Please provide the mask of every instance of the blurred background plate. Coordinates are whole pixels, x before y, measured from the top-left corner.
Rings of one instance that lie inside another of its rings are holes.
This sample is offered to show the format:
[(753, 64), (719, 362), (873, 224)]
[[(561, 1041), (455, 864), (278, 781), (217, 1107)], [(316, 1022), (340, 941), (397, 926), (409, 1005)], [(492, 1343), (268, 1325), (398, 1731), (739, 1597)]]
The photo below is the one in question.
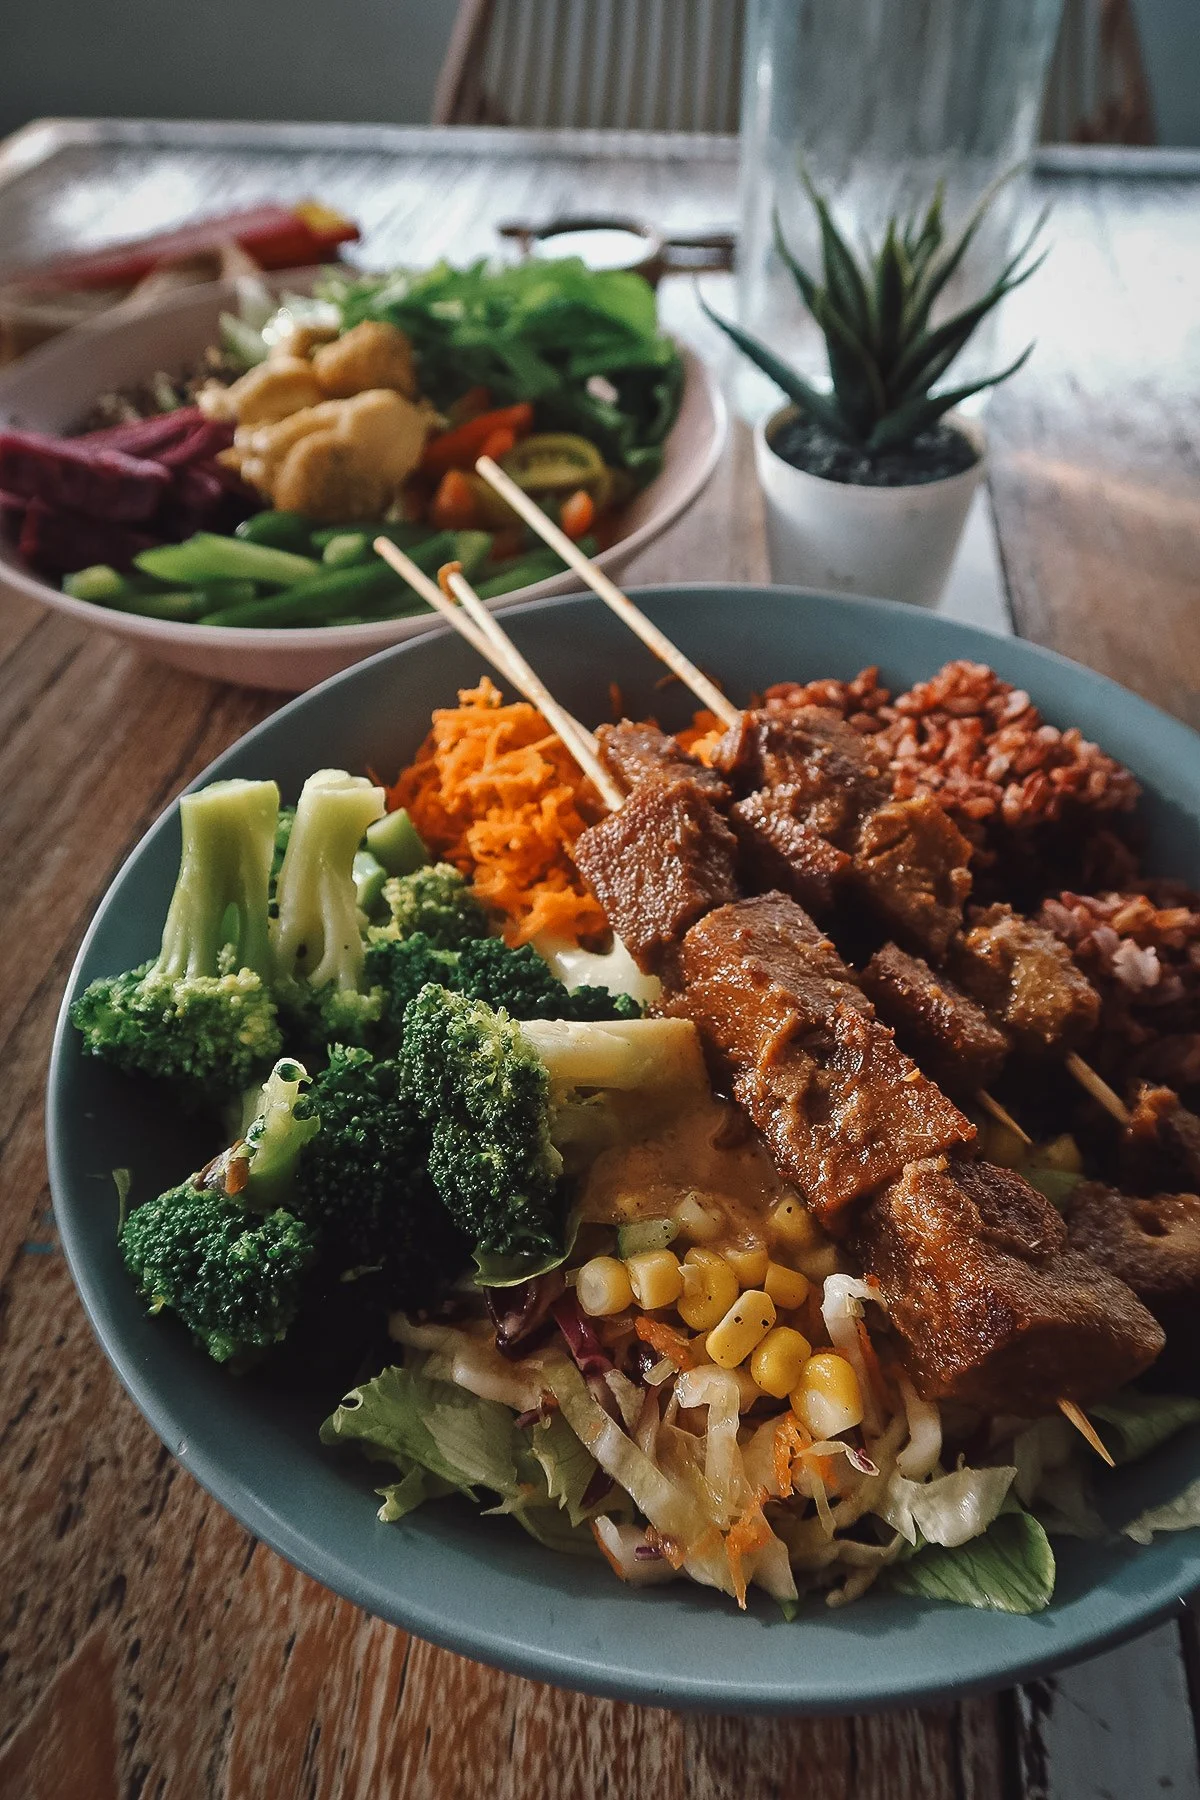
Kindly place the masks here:
[[(0, 425), (56, 434), (77, 427), (100, 394), (139, 382), (159, 369), (173, 375), (194, 365), (217, 338), (220, 312), (236, 309), (237, 284), (230, 280), (192, 288), (146, 308), (110, 314), (40, 348), (0, 376)], [(14, 549), (0, 537), (0, 587), (24, 594), (85, 624), (134, 642), (144, 653), (197, 675), (296, 693), (386, 647), (431, 630), (432, 613), (368, 624), (289, 629), (212, 627), (151, 619), (76, 600), (25, 568)], [(715, 376), (692, 351), (680, 345), (686, 378), (678, 416), (666, 442), (663, 471), (622, 510), (622, 537), (594, 560), (615, 577), (689, 508), (703, 490), (719, 460), (727, 432), (727, 413)], [(566, 572), (492, 602), (502, 609), (580, 587), (577, 577)], [(301, 271), (271, 282), (277, 290), (304, 291), (316, 271)]]
[[(377, 1615), (465, 1654), (556, 1684), (663, 1706), (816, 1713), (919, 1702), (1012, 1682), (1134, 1633), (1200, 1583), (1200, 1539), (1194, 1531), (1160, 1537), (1151, 1547), (1056, 1540), (1060, 1579), (1052, 1607), (1033, 1618), (974, 1612), (877, 1592), (840, 1613), (809, 1601), (792, 1625), (761, 1601), (743, 1616), (715, 1594), (683, 1584), (640, 1594), (620, 1586), (606, 1567), (554, 1557), (507, 1522), (449, 1503), (426, 1507), (393, 1527), (377, 1523), (370, 1467), (319, 1449), (315, 1429), (338, 1395), (288, 1402), (209, 1363), (170, 1322), (147, 1317), (119, 1261), (112, 1168), (134, 1164), (135, 1198), (166, 1188), (191, 1163), (176, 1117), (149, 1115), (113, 1072), (83, 1059), (63, 1010), (47, 1094), (51, 1184), (65, 1251), (95, 1331), (134, 1400), (184, 1466), (250, 1530), (325, 1584)], [(740, 701), (772, 681), (850, 675), (872, 662), (892, 689), (907, 686), (956, 656), (987, 662), (1030, 695), (1052, 724), (1077, 724), (1143, 780), (1151, 866), (1195, 882), (1200, 878), (1200, 743), (1186, 727), (1097, 675), (1033, 646), (897, 606), (780, 589), (701, 586), (645, 590), (639, 597), (652, 617)], [(479, 677), (477, 658), (456, 638), (439, 631), (380, 656), (286, 707), (224, 754), (203, 776), (274, 776), (289, 800), (316, 766), (370, 767), (390, 779), (423, 739), (430, 710)], [(561, 700), (589, 724), (610, 716), (609, 681), (619, 679), (629, 712), (678, 726), (687, 715), (686, 698), (658, 686), (661, 669), (598, 601), (588, 596), (528, 606), (506, 622)], [(90, 980), (154, 954), (176, 870), (180, 837), (174, 805), (135, 850), (106, 895), (72, 973), (65, 1004)], [(1200, 1476), (1200, 1429), (1111, 1479), (1106, 1504), (1114, 1526)]]

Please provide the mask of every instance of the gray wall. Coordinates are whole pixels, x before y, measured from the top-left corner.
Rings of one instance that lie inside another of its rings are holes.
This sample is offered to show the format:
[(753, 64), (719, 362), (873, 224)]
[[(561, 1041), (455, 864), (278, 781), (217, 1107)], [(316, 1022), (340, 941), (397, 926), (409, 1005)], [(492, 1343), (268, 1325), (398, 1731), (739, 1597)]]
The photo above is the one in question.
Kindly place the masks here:
[(434, 87), (456, 10), (455, 0), (0, 0), (0, 135), (45, 115), (110, 115), (420, 122), (428, 120)]

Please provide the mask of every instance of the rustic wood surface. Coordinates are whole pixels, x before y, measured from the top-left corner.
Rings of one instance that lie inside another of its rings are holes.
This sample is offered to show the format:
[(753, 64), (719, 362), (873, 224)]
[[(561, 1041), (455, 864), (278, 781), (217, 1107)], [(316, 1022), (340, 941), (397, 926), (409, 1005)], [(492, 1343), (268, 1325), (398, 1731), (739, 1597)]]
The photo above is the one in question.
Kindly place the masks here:
[[(795, 1723), (679, 1715), (582, 1698), (479, 1667), (370, 1619), (299, 1574), (242, 1530), (183, 1473), (124, 1396), (91, 1335), (56, 1244), (42, 1150), (42, 1084), (55, 1011), (80, 935), (123, 854), (174, 794), (275, 701), (165, 671), (22, 600), (0, 603), (0, 1054), (0, 1761), (0, 1800), (426, 1800), (656, 1795), (656, 1800), (765, 1800), (810, 1792), (832, 1800), (1140, 1800), (1151, 1795), (1200, 1800), (1189, 1679), (1198, 1661), (1189, 1626), (1172, 1620), (1130, 1646), (1016, 1692), (921, 1712)], [(1184, 297), (1200, 290), (1200, 233), (1195, 182), (1083, 165), (1043, 178), (1056, 201), (1056, 248), (1036, 310), (1039, 356), (991, 410), (995, 457), (991, 496), (1016, 628), (1119, 677), (1200, 724), (1200, 357)], [(367, 260), (486, 249), (493, 223), (527, 207), (622, 205), (676, 228), (725, 223), (733, 216), (734, 171), (727, 147), (577, 142), (547, 158), (521, 142), (505, 163), (494, 144), (355, 133), (218, 145), (168, 127), (156, 143), (18, 145), (0, 189), (0, 242), (13, 262), (62, 238), (96, 240), (260, 194), (316, 192), (365, 219)], [(738, 427), (722, 470), (695, 511), (640, 561), (634, 579), (766, 577), (747, 431)], [(665, 293), (667, 315), (706, 346), (683, 288)]]

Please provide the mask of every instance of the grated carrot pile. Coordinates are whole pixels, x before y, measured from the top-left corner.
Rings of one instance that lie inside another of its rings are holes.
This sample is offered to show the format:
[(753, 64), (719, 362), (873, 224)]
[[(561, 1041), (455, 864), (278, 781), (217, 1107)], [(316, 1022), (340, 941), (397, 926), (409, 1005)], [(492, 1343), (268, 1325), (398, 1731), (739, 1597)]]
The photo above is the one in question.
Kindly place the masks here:
[(482, 900), (509, 916), (504, 936), (514, 946), (544, 934), (575, 942), (608, 931), (603, 910), (585, 888), (570, 856), (570, 845), (604, 811), (591, 786), (540, 713), (526, 701), (506, 705), (500, 692), (486, 676), (477, 688), (460, 691), (458, 707), (434, 710), (431, 731), (411, 765), (388, 792), (388, 809), (404, 806), (430, 849), (469, 876)]
[(725, 728), (715, 714), (705, 709), (694, 712), (692, 724), (676, 734), (677, 740), (684, 751), (696, 758), (707, 766), (711, 764), (712, 753), (725, 734)]

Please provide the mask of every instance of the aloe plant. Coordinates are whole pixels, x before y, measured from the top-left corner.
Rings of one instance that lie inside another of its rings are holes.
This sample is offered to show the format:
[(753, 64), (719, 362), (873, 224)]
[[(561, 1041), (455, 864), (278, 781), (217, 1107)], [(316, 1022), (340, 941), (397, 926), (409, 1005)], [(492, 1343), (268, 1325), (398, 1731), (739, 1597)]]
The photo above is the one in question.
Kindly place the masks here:
[(928, 206), (889, 220), (881, 245), (856, 256), (834, 222), (829, 206), (804, 170), (801, 176), (818, 218), (824, 279), (818, 283), (789, 248), (775, 210), (774, 240), (804, 303), (825, 337), (832, 391), (818, 390), (763, 343), (701, 303), (708, 315), (809, 417), (837, 439), (873, 454), (903, 449), (965, 399), (1008, 378), (1022, 366), (1033, 349), (1032, 342), (1008, 367), (972, 383), (936, 393), (932, 391), (982, 321), (1007, 294), (1034, 274), (1047, 252), (1030, 257), (1046, 218), (1045, 210), (991, 286), (977, 300), (937, 325), (931, 324), (932, 309), (958, 268), (1000, 186), (1016, 171), (1010, 171), (986, 191), (955, 238), (946, 242), (943, 218), (944, 190), (940, 182)]

